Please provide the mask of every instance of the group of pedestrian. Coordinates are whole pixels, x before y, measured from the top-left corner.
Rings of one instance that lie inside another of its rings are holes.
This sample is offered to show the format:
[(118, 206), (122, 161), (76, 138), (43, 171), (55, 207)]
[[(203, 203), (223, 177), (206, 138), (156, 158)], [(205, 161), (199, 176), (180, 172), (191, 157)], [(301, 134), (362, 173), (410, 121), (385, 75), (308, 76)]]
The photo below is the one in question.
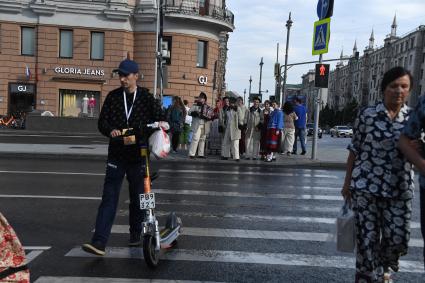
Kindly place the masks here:
[(349, 151), (346, 174), (342, 194), (354, 211), (356, 231), (356, 283), (385, 282), (393, 282), (391, 272), (399, 271), (399, 258), (408, 253), (414, 186), (412, 163), (417, 167), (421, 174), (420, 181), (421, 205), (421, 219), (422, 235), (425, 236), (425, 177), (425, 161), (420, 139), (425, 129), (425, 99), (423, 95), (413, 112), (406, 104), (412, 87), (413, 79), (409, 71), (401, 67), (395, 67), (385, 73), (381, 85), (381, 90), (383, 94), (383, 101), (360, 110), (353, 127), (353, 135), (352, 142), (348, 147)]

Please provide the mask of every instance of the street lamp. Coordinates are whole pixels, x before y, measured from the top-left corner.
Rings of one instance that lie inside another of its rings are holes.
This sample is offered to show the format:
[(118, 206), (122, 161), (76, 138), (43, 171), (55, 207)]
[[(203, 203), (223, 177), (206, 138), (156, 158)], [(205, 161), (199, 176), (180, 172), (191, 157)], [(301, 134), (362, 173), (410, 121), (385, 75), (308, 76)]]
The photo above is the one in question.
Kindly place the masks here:
[(252, 76), (250, 76), (249, 83), (249, 96), (251, 94), (251, 90), (252, 80)]
[(290, 30), (292, 26), (293, 22), (291, 18), (291, 11), (289, 14), (289, 17), (286, 23), (287, 31), (286, 48), (285, 59), (284, 74), (282, 92), (282, 99), (281, 103), (283, 103), (286, 99), (286, 87), (287, 73), (288, 67), (287, 69), (288, 59), (288, 50), (289, 46)]
[(263, 59), (263, 57), (261, 57), (261, 60), (259, 66), (260, 64), (260, 72), (259, 87), (259, 94), (261, 97), (261, 91), (262, 75), (262, 69), (264, 64)]

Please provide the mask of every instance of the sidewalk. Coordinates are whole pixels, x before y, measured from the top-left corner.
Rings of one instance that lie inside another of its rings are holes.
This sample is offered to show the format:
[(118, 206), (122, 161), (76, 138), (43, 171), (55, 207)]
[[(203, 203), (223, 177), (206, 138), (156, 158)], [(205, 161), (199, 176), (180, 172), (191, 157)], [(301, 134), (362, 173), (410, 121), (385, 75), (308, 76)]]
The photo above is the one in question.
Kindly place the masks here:
[[(346, 145), (350, 140), (332, 139), (325, 135), (323, 139), (319, 139), (318, 148), (319, 148), (316, 161), (311, 159), (311, 139), (309, 138), (307, 142), (307, 154), (303, 156), (299, 155), (285, 156), (287, 155), (278, 155), (276, 162), (267, 163), (259, 160), (247, 160), (241, 159), (239, 163), (232, 160), (221, 160), (219, 155), (208, 155), (206, 159), (189, 159), (187, 156), (187, 151), (181, 151), (177, 153), (172, 153), (160, 162), (170, 162), (233, 165), (254, 165), (286, 167), (302, 167), (344, 169), (348, 153), (346, 149)], [(87, 159), (106, 160), (108, 145), (104, 143), (78, 144), (58, 144), (52, 143), (42, 144), (36, 143), (2, 142), (0, 138), (0, 157), (42, 158), (69, 159)], [(0, 136), (42, 136), (65, 136), (74, 137), (79, 136), (92, 137), (100, 134), (98, 133), (88, 134), (48, 132), (40, 132), (16, 130), (7, 130), (1, 129)]]

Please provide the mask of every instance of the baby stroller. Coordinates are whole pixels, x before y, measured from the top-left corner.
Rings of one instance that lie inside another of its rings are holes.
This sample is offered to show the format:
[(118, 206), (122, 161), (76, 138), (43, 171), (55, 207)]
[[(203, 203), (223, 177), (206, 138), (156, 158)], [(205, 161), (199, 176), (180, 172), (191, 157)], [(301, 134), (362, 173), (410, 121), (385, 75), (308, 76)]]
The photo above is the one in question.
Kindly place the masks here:
[(30, 274), (28, 268), (26, 264), (25, 253), (23, 248), (16, 234), (13, 229), (7, 221), (5, 217), (0, 213), (0, 282), (9, 282), (30, 283)]

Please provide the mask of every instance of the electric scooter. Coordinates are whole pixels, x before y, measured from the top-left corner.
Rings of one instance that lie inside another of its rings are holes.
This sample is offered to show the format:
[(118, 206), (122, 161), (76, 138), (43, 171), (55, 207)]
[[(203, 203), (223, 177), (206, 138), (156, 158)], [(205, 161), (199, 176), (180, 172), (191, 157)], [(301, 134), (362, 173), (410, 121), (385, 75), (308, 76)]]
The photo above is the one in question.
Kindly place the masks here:
[[(178, 236), (182, 233), (182, 223), (180, 218), (173, 212), (168, 215), (164, 229), (159, 230), (158, 220), (156, 219), (154, 210), (155, 208), (155, 194), (151, 189), (152, 180), (151, 179), (149, 158), (150, 152), (147, 145), (140, 145), (140, 154), (145, 161), (144, 184), (144, 190), (143, 194), (140, 194), (140, 209), (144, 211), (144, 220), (142, 224), (143, 253), (145, 261), (149, 267), (153, 269), (157, 267), (159, 262), (159, 257), (161, 249), (168, 249), (176, 245)], [(155, 128), (154, 124), (148, 125), (148, 127)]]

